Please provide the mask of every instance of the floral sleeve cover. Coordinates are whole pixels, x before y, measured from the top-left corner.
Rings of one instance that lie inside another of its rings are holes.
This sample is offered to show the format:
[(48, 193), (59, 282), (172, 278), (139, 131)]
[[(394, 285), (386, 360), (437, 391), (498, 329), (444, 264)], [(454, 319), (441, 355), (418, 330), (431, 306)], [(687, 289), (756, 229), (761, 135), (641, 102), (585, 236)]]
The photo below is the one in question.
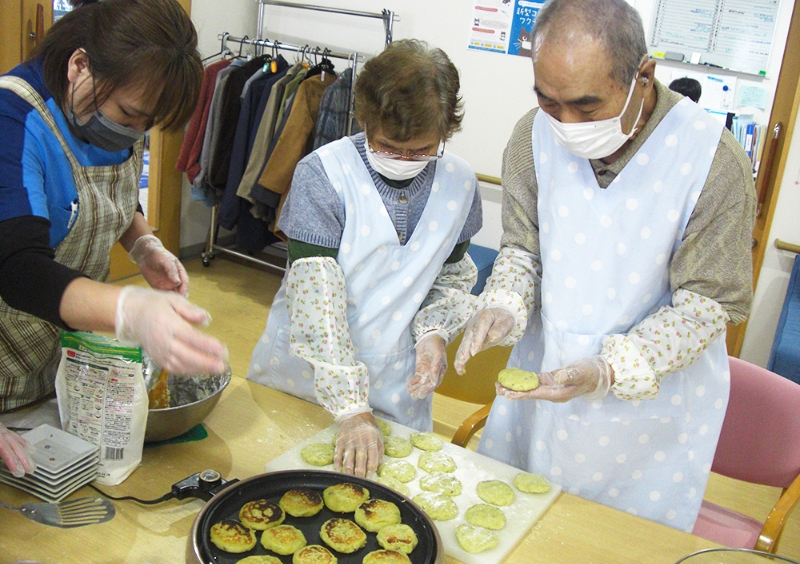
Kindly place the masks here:
[(694, 363), (711, 343), (725, 333), (729, 317), (721, 305), (712, 299), (684, 289), (678, 289), (672, 296), (672, 306), (666, 306), (644, 319), (627, 333), (610, 335), (603, 340), (601, 354), (614, 369), (615, 383), (610, 390), (620, 399), (629, 400), (654, 399), (658, 394), (661, 380), (664, 376), (684, 369)]
[(515, 325), (510, 334), (497, 345), (499, 346), (512, 346), (516, 344), (525, 332), (528, 317), (538, 308), (535, 298), (535, 286), (541, 279), (537, 270), (539, 262), (537, 257), (530, 252), (511, 247), (503, 247), (495, 260), (491, 276), (487, 280), (486, 287), (477, 300), (476, 311), (488, 308), (503, 308), (515, 317)]
[(475, 297), (470, 293), (477, 280), (477, 267), (467, 253), (458, 263), (444, 264), (415, 317), (411, 328), (415, 342), (419, 342), (423, 336), (433, 333), (440, 335), (447, 343), (451, 342), (463, 329), (474, 310)]
[(344, 276), (340, 266), (331, 257), (310, 257), (293, 261), (286, 282), (287, 304), (290, 322), (290, 351), (310, 363), (314, 369), (315, 395), (320, 404), (336, 418), (337, 422), (343, 418), (360, 413), (372, 411), (368, 404), (369, 380), (367, 368), (364, 364), (356, 360), (346, 316), (346, 289)]

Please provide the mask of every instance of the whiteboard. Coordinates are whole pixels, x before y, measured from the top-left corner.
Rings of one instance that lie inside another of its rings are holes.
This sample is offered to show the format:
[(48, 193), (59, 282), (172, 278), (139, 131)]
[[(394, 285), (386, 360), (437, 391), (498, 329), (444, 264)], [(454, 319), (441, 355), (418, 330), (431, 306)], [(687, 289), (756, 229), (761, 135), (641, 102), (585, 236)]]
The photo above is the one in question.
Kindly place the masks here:
[(779, 0), (656, 0), (650, 46), (655, 57), (664, 59), (664, 52), (682, 53), (685, 61), (762, 76), (766, 75), (779, 5)]

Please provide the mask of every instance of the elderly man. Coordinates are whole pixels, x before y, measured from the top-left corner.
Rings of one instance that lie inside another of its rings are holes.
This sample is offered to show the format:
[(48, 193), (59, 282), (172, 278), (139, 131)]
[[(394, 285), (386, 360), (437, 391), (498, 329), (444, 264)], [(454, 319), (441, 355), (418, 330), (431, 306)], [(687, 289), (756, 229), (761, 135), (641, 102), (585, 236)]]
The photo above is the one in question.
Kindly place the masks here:
[(641, 17), (623, 0), (551, 0), (540, 13), (532, 36), (535, 89), (540, 106), (520, 119), (506, 148), (503, 166), (503, 234), (500, 254), (456, 357), (455, 368), (461, 373), (469, 357), (490, 346), (516, 344), (509, 365), (539, 373), (540, 386), (534, 391), (516, 392), (500, 387), (478, 451), (526, 470), (543, 473), (572, 493), (690, 532), (704, 493), (729, 394), (729, 372), (725, 338), (726, 322), (739, 323), (746, 318), (752, 297), (750, 235), (754, 222), (755, 199), (750, 163), (730, 133), (704, 111), (654, 79), (655, 61), (648, 59)]

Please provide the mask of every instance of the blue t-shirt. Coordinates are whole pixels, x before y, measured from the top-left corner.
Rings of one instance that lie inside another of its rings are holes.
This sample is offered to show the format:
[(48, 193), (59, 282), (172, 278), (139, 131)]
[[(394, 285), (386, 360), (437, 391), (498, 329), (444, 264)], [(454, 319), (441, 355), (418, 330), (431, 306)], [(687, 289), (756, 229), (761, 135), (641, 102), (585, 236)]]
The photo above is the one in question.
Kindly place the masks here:
[[(53, 249), (66, 237), (79, 212), (79, 202), (70, 164), (57, 139), (35, 108), (10, 90), (0, 88), (0, 221), (23, 216), (38, 216), (51, 221), (50, 242)], [(115, 152), (108, 152), (79, 139), (70, 130), (64, 113), (56, 104), (44, 83), (42, 60), (14, 67), (8, 74), (25, 80), (41, 95), (53, 115), (58, 127), (80, 165), (87, 167), (117, 165), (126, 161), (131, 155), (131, 149)]]

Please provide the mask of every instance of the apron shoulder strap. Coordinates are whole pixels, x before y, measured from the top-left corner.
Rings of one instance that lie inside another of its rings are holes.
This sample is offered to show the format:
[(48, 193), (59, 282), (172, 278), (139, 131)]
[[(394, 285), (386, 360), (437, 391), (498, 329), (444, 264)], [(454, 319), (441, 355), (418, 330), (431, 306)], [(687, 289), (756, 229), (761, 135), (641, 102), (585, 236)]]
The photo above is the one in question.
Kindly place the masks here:
[(76, 159), (50, 111), (41, 95), (26, 81), (18, 77), (10, 76), (0, 76), (0, 87), (11, 91), (34, 107), (51, 130), (56, 137), (71, 165), (74, 169), (81, 166)]

